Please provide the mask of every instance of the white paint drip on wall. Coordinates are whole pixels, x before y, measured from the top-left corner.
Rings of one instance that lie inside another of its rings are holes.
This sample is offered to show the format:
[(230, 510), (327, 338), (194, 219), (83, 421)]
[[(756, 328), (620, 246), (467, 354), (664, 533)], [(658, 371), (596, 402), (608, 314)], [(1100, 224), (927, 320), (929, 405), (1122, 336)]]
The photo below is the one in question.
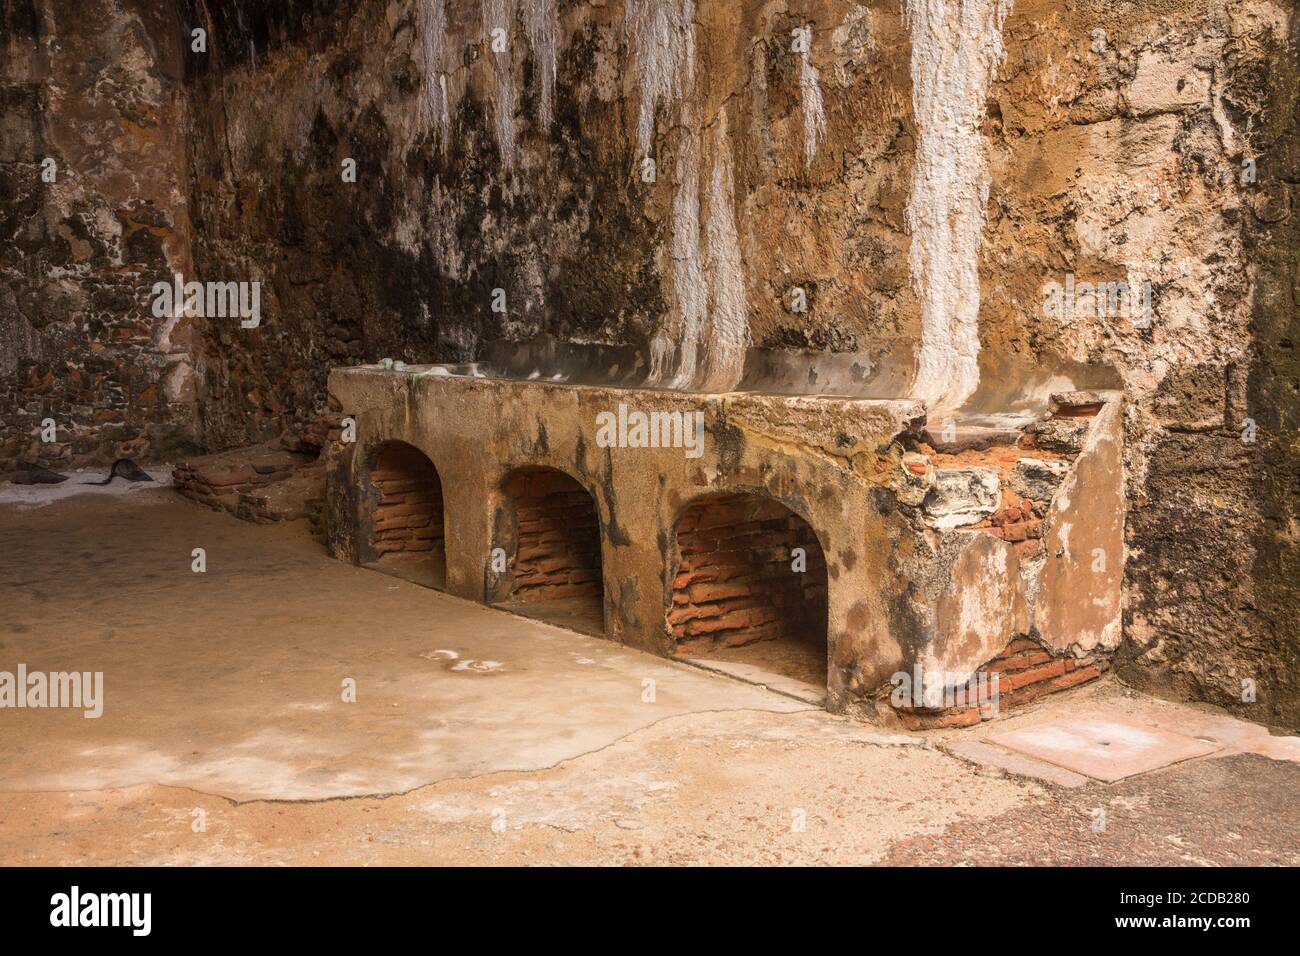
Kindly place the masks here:
[(424, 93), (421, 103), (422, 115), (426, 123), (437, 128), (439, 146), (445, 149), (450, 137), (450, 115), (447, 90), (446, 58), (447, 28), (445, 0), (420, 0), (419, 15), (419, 25), (424, 61)]
[(804, 123), (804, 137), (805, 169), (811, 169), (819, 144), (826, 137), (827, 125), (822, 92), (820, 85), (820, 74), (811, 61), (811, 42), (801, 49), (800, 82), (801, 98)]
[(988, 190), (986, 146), (980, 131), (992, 76), (1003, 55), (1002, 27), (1011, 7), (1011, 0), (904, 0), (904, 16), (911, 29), (913, 106), (918, 132), (912, 192), (906, 216), (911, 231), (910, 270), (922, 307), (922, 335), (912, 396), (927, 403), (930, 412), (956, 408), (974, 392), (979, 382), (979, 255)]

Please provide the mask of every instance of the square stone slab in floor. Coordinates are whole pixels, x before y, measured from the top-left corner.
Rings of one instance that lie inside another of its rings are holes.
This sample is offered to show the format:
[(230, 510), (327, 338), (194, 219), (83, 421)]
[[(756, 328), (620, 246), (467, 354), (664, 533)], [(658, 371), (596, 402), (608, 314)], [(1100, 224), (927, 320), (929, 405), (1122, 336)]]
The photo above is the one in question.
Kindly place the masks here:
[(1027, 727), (988, 736), (987, 741), (1009, 749), (1106, 782), (1113, 782), (1188, 759), (1209, 754), (1222, 748), (1219, 744), (1121, 719), (1096, 717)]

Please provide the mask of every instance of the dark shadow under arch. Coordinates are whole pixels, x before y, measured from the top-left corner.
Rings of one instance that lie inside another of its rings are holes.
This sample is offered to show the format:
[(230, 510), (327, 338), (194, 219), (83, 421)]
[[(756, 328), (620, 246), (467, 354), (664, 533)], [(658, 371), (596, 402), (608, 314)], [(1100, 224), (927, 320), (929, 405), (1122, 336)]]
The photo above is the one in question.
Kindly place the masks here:
[(424, 453), (406, 442), (391, 440), (380, 445), (371, 456), (369, 472), (370, 499), (368, 552), (364, 564), (424, 586), (442, 590), (446, 585), (445, 521), (441, 481), (435, 467)]
[(507, 549), (507, 571), (499, 606), (518, 613), (591, 634), (604, 634), (604, 608), (600, 526), (594, 498), (577, 480), (559, 470), (542, 467), (524, 467), (508, 473), (501, 486), (514, 515), (507, 541), (500, 543)]
[(696, 499), (683, 510), (676, 522), (666, 621), (680, 656), (743, 664), (824, 690), (828, 678), (827, 606), (828, 578), (822, 547), (809, 523), (776, 500), (757, 494), (735, 493)]

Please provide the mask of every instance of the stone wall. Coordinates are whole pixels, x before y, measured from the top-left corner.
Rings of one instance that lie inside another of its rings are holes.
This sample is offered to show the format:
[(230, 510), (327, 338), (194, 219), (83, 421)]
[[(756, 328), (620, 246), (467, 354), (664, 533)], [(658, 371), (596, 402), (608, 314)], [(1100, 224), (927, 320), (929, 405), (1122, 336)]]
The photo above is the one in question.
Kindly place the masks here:
[(149, 296), (152, 284), (188, 267), (192, 234), (188, 216), (188, 130), (176, 11), (171, 4), (88, 0), (3, 0), (0, 4), (0, 471), (20, 458), (60, 468), (126, 456), (163, 461), (195, 445), (196, 433), (196, 371), (201, 364), (187, 320), (153, 316)]

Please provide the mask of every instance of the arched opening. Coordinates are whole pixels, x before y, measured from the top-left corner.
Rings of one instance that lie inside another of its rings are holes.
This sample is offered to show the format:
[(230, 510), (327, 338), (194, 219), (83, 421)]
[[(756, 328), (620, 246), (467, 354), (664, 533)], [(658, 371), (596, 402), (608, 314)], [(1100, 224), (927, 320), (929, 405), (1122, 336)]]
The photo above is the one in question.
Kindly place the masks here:
[(395, 440), (384, 443), (375, 453), (369, 477), (375, 493), (370, 516), (370, 558), (365, 565), (427, 587), (442, 589), (446, 586), (446, 562), (443, 499), (440, 479), (431, 461), (418, 449), (404, 442)]
[(593, 496), (575, 479), (555, 469), (534, 467), (512, 471), (502, 486), (514, 510), (513, 541), (506, 544), (508, 555), (505, 597), (497, 604), (514, 612), (590, 634), (604, 634), (604, 609), (599, 520)]
[[(816, 535), (806, 521), (773, 499), (753, 494), (729, 494), (698, 500), (684, 510), (675, 527), (671, 602), (666, 621), (676, 641), (677, 654), (701, 661), (741, 666), (748, 675), (772, 674), (808, 687), (821, 699), (827, 680), (827, 573), (824, 557)], [(741, 674), (739, 667), (722, 667)]]

